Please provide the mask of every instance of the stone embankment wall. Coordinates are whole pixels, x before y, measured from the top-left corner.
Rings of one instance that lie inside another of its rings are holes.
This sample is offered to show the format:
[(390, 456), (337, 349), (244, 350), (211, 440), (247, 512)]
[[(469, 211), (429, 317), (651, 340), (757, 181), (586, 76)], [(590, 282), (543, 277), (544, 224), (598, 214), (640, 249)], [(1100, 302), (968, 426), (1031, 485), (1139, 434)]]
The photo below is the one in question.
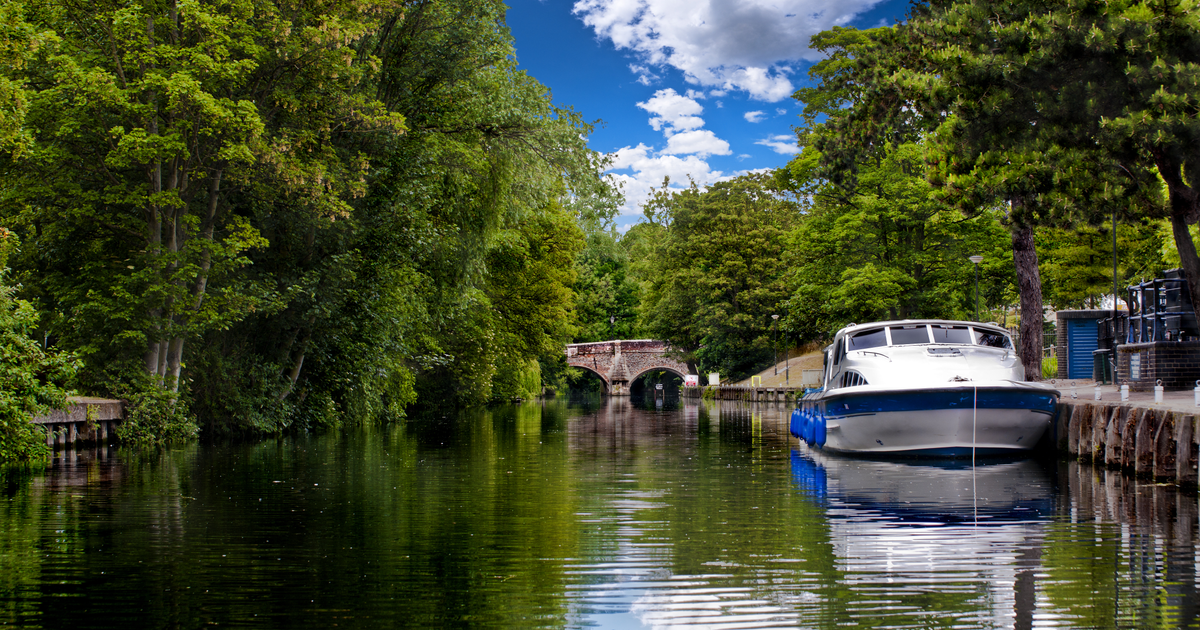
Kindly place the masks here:
[(1059, 403), (1057, 416), (1048, 441), (1043, 442), (1044, 447), (1065, 457), (1124, 472), (1137, 477), (1193, 487), (1197, 486), (1198, 445), (1196, 425), (1197, 413), (1175, 409), (1089, 401), (1069, 401)]

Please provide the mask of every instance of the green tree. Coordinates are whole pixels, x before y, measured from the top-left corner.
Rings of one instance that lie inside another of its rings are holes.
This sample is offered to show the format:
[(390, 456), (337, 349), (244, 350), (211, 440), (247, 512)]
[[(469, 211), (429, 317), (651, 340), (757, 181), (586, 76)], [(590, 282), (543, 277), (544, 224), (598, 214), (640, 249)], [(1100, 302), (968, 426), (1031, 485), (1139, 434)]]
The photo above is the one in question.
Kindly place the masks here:
[(664, 186), (645, 207), (645, 215), (662, 235), (648, 256), (639, 263), (643, 289), (640, 325), (653, 337), (667, 341), (680, 351), (695, 374), (698, 366), (737, 378), (773, 361), (772, 314), (778, 314), (786, 294), (784, 252), (786, 232), (794, 223), (796, 208), (775, 186), (773, 175), (760, 172), (713, 184), (703, 192), (695, 185), (676, 193)]
[(628, 245), (635, 240), (641, 229), (635, 226), (630, 237), (621, 237), (614, 229), (590, 231), (586, 237), (586, 245), (576, 261), (577, 278), (575, 286), (576, 296), (576, 312), (579, 322), (579, 331), (575, 337), (575, 342), (588, 342), (615, 339), (635, 339), (640, 337), (636, 309), (639, 303), (640, 288), (631, 274)]
[(33, 416), (43, 414), (54, 408), (62, 409), (66, 407), (67, 384), (73, 379), (78, 366), (74, 358), (67, 354), (45, 349), (30, 336), (36, 331), (37, 315), (30, 303), (14, 297), (15, 288), (7, 283), (7, 259), (17, 246), (17, 237), (10, 231), (0, 226), (0, 461), (26, 461), (43, 457), (48, 454), (44, 430), (30, 421)]
[(530, 392), (531, 367), (572, 335), (571, 264), (581, 245), (579, 222), (607, 220), (619, 199), (585, 140), (590, 129), (577, 112), (553, 104), (547, 88), (518, 70), (501, 3), (493, 0), (431, 0), (403, 6), (385, 3), (282, 4), (90, 5), (77, 12), (55, 0), (30, 10), (29, 24), (58, 34), (23, 68), (10, 65), (8, 74), (32, 85), (27, 124), (34, 132), (26, 153), (8, 152), (3, 206), (33, 245), (19, 263), (26, 292), (41, 308), (51, 341), (84, 355), (84, 386), (107, 394), (128, 393), (128, 385), (159, 382), (195, 411), (209, 430), (265, 432), (401, 417), (422, 391), (448, 402), (477, 403), (508, 387)]
[[(857, 163), (857, 177), (852, 191), (828, 182), (816, 189), (813, 205), (791, 234), (787, 257), (791, 290), (786, 327), (802, 341), (826, 338), (834, 331), (851, 322), (918, 317), (957, 319), (970, 318), (973, 311), (972, 266), (967, 256), (981, 254), (994, 265), (995, 253), (1004, 251), (1004, 232), (995, 213), (977, 213), (968, 216), (940, 201), (923, 175), (926, 146), (906, 144)], [(790, 177), (801, 187), (811, 187), (812, 171), (805, 168), (819, 161), (809, 148), (791, 164)], [(984, 284), (1000, 291), (1011, 286), (1010, 280)]]

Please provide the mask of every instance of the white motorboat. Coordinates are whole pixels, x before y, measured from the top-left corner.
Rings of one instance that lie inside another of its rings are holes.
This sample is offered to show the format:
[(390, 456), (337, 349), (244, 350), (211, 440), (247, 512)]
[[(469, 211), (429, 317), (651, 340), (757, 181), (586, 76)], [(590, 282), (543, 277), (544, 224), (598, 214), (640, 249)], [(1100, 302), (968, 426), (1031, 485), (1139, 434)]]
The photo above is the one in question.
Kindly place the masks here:
[(839, 331), (825, 351), (824, 385), (819, 391), (806, 395), (792, 415), (791, 432), (813, 446), (839, 452), (881, 455), (961, 456), (1011, 454), (1033, 449), (1051, 424), (1060, 392), (1047, 385), (1025, 381), (1023, 368), (1007, 330), (993, 324), (938, 320), (901, 320), (848, 326)]

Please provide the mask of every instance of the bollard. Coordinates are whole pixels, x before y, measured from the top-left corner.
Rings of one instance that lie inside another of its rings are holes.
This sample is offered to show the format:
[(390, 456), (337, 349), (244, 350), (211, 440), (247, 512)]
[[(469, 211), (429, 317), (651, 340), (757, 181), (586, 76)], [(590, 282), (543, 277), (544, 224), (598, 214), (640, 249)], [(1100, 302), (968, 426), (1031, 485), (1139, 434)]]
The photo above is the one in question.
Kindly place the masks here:
[(1162, 385), (1162, 380), (1158, 379), (1155, 386), (1154, 391), (1154, 403), (1163, 403), (1163, 397), (1164, 389)]
[(1071, 383), (1071, 399), (1077, 399), (1078, 397), (1077, 388), (1077, 384), (1073, 381)]
[(1122, 384), (1120, 390), (1120, 400), (1123, 402), (1127, 402), (1129, 399), (1129, 388), (1127, 384)]
[(1098, 401), (1102, 401), (1102, 390), (1100, 385), (1096, 385), (1094, 388), (1094, 400)]
[(1196, 380), (1196, 386), (1194, 390), (1194, 398), (1195, 406), (1200, 407), (1200, 380)]

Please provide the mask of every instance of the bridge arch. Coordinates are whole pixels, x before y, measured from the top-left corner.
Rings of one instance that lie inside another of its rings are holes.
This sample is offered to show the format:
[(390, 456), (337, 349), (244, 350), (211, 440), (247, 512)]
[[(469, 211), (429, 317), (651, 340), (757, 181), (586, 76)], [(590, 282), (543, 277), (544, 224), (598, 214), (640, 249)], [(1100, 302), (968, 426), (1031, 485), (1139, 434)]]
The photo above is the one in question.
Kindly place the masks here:
[(566, 348), (567, 361), (569, 365), (589, 370), (600, 375), (606, 386), (606, 395), (619, 396), (629, 396), (629, 384), (649, 370), (662, 370), (685, 376), (688, 372), (686, 365), (667, 356), (672, 350), (666, 342), (655, 340), (615, 340), (603, 342), (569, 344)]
[(602, 395), (610, 395), (611, 385), (603, 373), (594, 368), (583, 365), (576, 365), (572, 364), (572, 365), (596, 376), (600, 380), (602, 388)]

